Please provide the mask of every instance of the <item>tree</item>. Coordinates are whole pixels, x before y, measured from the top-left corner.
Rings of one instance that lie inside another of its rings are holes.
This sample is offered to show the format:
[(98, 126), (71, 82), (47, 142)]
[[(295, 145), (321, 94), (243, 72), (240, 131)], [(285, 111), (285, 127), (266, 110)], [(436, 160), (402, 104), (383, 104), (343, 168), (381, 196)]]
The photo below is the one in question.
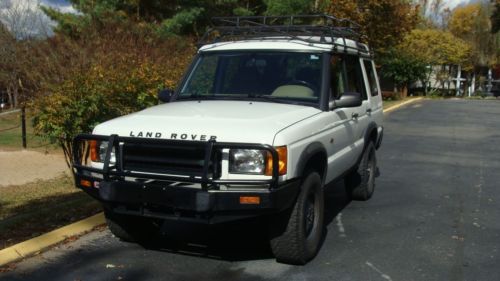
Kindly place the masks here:
[(13, 107), (23, 106), (33, 93), (38, 82), (32, 79), (33, 61), (36, 59), (34, 55), (39, 41), (43, 41), (51, 33), (49, 28), (48, 19), (38, 8), (39, 1), (11, 1), (5, 3), (0, 16), (0, 81), (6, 88), (12, 108)]
[(43, 8), (46, 14), (57, 23), (56, 32), (76, 38), (91, 27), (96, 28), (103, 27), (110, 23), (129, 21), (145, 24), (163, 36), (194, 34), (198, 36), (206, 30), (213, 16), (246, 15), (262, 14), (265, 10), (265, 4), (260, 0), (216, 0), (206, 1), (202, 0), (166, 1), (155, 0), (149, 1), (127, 0), (104, 0), (100, 1), (86, 0), (70, 0), (81, 14), (65, 14), (50, 8)]
[(496, 0), (494, 6), (494, 10), (490, 18), (491, 24), (492, 25), (491, 32), (493, 33), (497, 33), (500, 29), (500, 0)]
[(458, 37), (464, 39), (468, 39), (476, 30), (475, 26), (476, 20), (480, 15), (481, 11), (481, 3), (475, 3), (464, 6), (459, 6), (453, 10), (448, 23), (448, 28), (451, 33)]
[(498, 36), (492, 34), (492, 28), (490, 20), (492, 13), (492, 3), (484, 3), (480, 2), (458, 7), (453, 10), (448, 23), (448, 27), (451, 33), (469, 43), (472, 47), (472, 58), (477, 65), (490, 66), (497, 63)]
[(404, 50), (409, 54), (430, 65), (460, 65), (470, 69), (472, 66), (472, 62), (470, 61), (471, 47), (468, 43), (456, 37), (449, 32), (435, 29), (415, 29), (406, 35), (403, 40), (398, 46), (398, 49)]
[(268, 15), (284, 15), (305, 14), (309, 14), (314, 11), (318, 11), (319, 7), (319, 1), (311, 0), (264, 0), (265, 5), (266, 4), (267, 8), (265, 13)]
[(403, 98), (407, 96), (408, 88), (413, 82), (421, 81), (425, 84), (428, 77), (429, 70), (428, 65), (425, 61), (420, 58), (415, 56), (403, 49), (394, 48), (379, 62), (382, 66), (381, 76), (392, 79), (397, 86), (401, 89), (401, 95)]
[(17, 105), (17, 90), (14, 95), (13, 87), (16, 83), (16, 63), (15, 59), (16, 55), (16, 42), (15, 37), (4, 24), (0, 19), (0, 85), (4, 86), (7, 93), (8, 99), (10, 103), (11, 109)]
[(419, 8), (413, 5), (411, 1), (403, 0), (332, 0), (328, 11), (333, 15), (340, 18), (347, 18), (352, 20), (361, 25), (362, 33), (367, 36), (367, 40), (371, 47), (382, 54), (389, 52), (390, 49), (401, 41), (405, 34), (415, 28), (420, 19), (419, 14)]
[[(427, 75), (419, 79), (425, 86), (426, 93), (430, 73), (434, 68), (434, 66), (442, 66), (459, 65), (466, 70), (471, 70), (473, 66), (473, 62), (471, 59), (471, 46), (463, 40), (446, 31), (435, 29), (416, 29), (406, 35), (402, 43), (397, 46), (397, 50), (407, 55), (404, 56), (411, 58), (417, 64), (423, 64), (427, 69)], [(449, 73), (440, 71), (437, 75), (438, 79), (443, 84), (449, 77)]]

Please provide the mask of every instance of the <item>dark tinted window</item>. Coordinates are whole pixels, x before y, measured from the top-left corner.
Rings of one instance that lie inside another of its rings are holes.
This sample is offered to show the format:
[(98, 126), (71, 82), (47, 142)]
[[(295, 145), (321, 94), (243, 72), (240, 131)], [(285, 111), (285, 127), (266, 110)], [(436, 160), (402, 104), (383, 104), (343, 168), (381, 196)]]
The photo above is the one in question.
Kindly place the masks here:
[(337, 99), (341, 97), (343, 93), (348, 92), (355, 92), (360, 93), (365, 100), (367, 99), (362, 72), (361, 65), (358, 57), (352, 56), (333, 55), (330, 62), (331, 70), (330, 75), (331, 94), (332, 98)]
[(346, 79), (346, 92), (356, 92), (362, 95), (363, 99), (367, 99), (366, 93), (364, 89), (364, 83), (361, 69), (361, 65), (358, 57), (352, 56), (345, 56)]
[(368, 78), (370, 94), (373, 96), (377, 96), (379, 92), (378, 89), (375, 74), (372, 62), (368, 60), (364, 60), (364, 64), (366, 72)]
[(209, 53), (202, 55), (181, 90), (179, 98), (187, 98), (195, 96), (207, 96), (211, 98), (245, 98), (270, 96), (272, 98), (299, 100), (309, 102), (318, 102), (322, 83), (322, 54), (308, 53), (291, 53), (257, 52), (253, 53), (245, 52), (243, 53)]
[(331, 93), (333, 99), (339, 99), (345, 91), (345, 87), (344, 66), (344, 60), (342, 56), (336, 55), (332, 55), (330, 62), (331, 69), (330, 73), (330, 77)]

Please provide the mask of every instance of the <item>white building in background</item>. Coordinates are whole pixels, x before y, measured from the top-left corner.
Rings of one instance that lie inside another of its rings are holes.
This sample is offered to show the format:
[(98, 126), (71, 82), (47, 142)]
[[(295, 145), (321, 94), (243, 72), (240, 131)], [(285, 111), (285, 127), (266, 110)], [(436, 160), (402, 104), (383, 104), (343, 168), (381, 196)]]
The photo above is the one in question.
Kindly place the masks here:
[[(409, 87), (409, 94), (418, 95), (424, 94), (427, 89), (427, 94), (438, 91), (440, 95), (455, 96), (490, 95), (500, 96), (500, 67), (495, 68), (477, 67), (472, 71), (465, 71), (458, 65), (435, 65), (433, 66), (428, 66), (429, 74), (426, 85), (421, 81), (416, 82)], [(381, 78), (381, 87), (383, 91), (389, 94), (393, 92), (398, 92), (393, 82), (388, 79)]]

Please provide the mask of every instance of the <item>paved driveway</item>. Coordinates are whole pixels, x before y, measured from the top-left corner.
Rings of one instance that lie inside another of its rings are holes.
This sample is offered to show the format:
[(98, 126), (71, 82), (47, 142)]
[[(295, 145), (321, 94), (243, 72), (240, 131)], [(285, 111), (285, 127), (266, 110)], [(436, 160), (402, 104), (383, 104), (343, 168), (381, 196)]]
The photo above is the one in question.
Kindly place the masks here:
[(386, 119), (386, 132), (383, 146), (377, 155), (382, 174), (377, 180), (376, 194), (369, 202), (347, 202), (341, 183), (329, 186), (327, 192), (327, 233), (321, 250), (316, 258), (305, 266), (291, 266), (275, 263), (264, 240), (257, 230), (261, 225), (256, 221), (210, 227), (185, 224), (179, 224), (167, 230), (169, 240), (157, 242), (152, 250), (136, 245), (119, 242), (106, 231), (94, 232), (75, 242), (65, 245), (19, 264), (16, 270), (0, 275), (0, 280), (274, 280), (499, 280), (500, 272), (500, 118), (500, 101), (437, 100), (419, 102), (389, 114)]

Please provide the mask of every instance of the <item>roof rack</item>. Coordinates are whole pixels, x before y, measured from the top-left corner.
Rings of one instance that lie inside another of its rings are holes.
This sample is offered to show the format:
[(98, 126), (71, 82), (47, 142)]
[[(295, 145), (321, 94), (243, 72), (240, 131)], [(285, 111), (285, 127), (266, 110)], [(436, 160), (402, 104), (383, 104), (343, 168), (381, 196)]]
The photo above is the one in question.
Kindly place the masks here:
[[(206, 32), (199, 42), (199, 46), (207, 44), (227, 41), (248, 40), (274, 40), (277, 38), (286, 38), (292, 40), (302, 41), (311, 44), (328, 44), (333, 45), (334, 50), (345, 51), (351, 50), (360, 53), (371, 55), (366, 45), (358, 43), (365, 38), (359, 33), (360, 25), (348, 19), (337, 18), (333, 16), (325, 14), (319, 15), (303, 15), (281, 16), (252, 16), (230, 17), (215, 17), (211, 19), (215, 26)], [(355, 41), (354, 46), (346, 44), (348, 39)]]

